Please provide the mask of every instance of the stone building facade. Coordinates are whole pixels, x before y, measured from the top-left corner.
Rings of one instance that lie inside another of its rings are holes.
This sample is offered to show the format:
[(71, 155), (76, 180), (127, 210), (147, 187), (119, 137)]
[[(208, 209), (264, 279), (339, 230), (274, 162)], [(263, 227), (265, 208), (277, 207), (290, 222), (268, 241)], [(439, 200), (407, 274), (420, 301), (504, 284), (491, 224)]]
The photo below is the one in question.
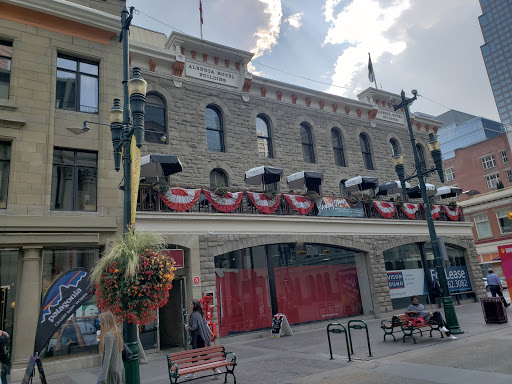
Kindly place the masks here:
[[(4, 302), (1, 327), (12, 335), (12, 381), (20, 380), (33, 349), (41, 296), (54, 278), (71, 267), (93, 267), (110, 238), (119, 232), (122, 221), (122, 196), (118, 188), (121, 178), (114, 170), (108, 115), (113, 99), (122, 95), (121, 73), (122, 47), (117, 37), (120, 26), (120, 14), (125, 2), (117, 0), (75, 1), (28, 0), (23, 2), (2, 0), (0, 4), (0, 51), (3, 88), (9, 91), (0, 98), (0, 144), (2, 148), (2, 205), (0, 211), (0, 281)], [(98, 311), (84, 306), (77, 315), (78, 323), (84, 334), (85, 344), (80, 345), (73, 339), (67, 347), (56, 348), (56, 336), (49, 344), (43, 356), (47, 373), (61, 372), (99, 364), (96, 344), (90, 340), (92, 331), (88, 323)], [(85, 120), (89, 122), (90, 131), (81, 129)], [(67, 359), (83, 351), (82, 359)]]

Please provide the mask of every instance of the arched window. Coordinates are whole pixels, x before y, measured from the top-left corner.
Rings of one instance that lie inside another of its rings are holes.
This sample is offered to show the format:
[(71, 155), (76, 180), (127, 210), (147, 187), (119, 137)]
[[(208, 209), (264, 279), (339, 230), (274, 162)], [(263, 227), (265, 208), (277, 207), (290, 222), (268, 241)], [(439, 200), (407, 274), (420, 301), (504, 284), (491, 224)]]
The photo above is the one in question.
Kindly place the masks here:
[(145, 113), (144, 118), (144, 138), (145, 142), (163, 144), (167, 142), (166, 131), (166, 102), (162, 97), (154, 93), (148, 93), (146, 97)]
[(361, 133), (359, 137), (360, 139), (360, 143), (363, 159), (365, 169), (372, 170), (374, 169), (369, 139), (367, 135), (363, 133)]
[(341, 166), (346, 167), (346, 164), (344, 154), (342, 138), (340, 130), (337, 128), (332, 128), (331, 131), (331, 139), (333, 148), (335, 163), (337, 166)]
[(216, 168), (211, 171), (210, 176), (210, 188), (214, 188), (218, 185), (222, 185), (229, 186), (227, 174), (226, 175), (225, 171), (219, 168)]
[(400, 148), (397, 140), (393, 138), (392, 137), (389, 141), (392, 149), (392, 155), (399, 154), (400, 154)]
[(315, 163), (315, 158), (312, 137), (311, 128), (307, 123), (303, 122), (300, 126), (300, 133), (302, 150), (303, 154), (303, 158), (304, 162), (309, 163)]
[(216, 106), (212, 105), (208, 105), (205, 110), (205, 120), (207, 139), (208, 150), (216, 152), (225, 152), (224, 143), (223, 123), (222, 118), (220, 111)]
[(256, 127), (257, 137), (258, 153), (260, 157), (267, 158), (273, 158), (272, 148), (270, 128), (270, 125), (267, 118), (263, 115), (258, 115), (256, 118)]
[(418, 156), (422, 169), (426, 169), (426, 164), (424, 150), (423, 146), (420, 144), (416, 144), (416, 148), (418, 155)]

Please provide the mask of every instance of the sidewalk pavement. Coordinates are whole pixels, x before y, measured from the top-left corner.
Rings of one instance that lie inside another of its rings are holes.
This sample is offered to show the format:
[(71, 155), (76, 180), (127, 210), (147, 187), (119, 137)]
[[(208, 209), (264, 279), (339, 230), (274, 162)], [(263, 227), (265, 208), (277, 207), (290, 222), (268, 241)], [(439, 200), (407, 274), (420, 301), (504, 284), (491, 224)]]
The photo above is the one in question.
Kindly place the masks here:
[[(373, 319), (367, 321), (370, 333), (372, 357), (368, 357), (365, 330), (353, 330), (354, 362), (347, 362), (344, 334), (331, 334), (334, 360), (330, 360), (326, 331), (327, 322), (315, 329), (301, 330), (301, 326), (293, 327), (295, 335), (274, 339), (270, 338), (270, 331), (253, 334), (257, 338), (241, 341), (242, 337), (226, 337), (221, 340), (227, 351), (236, 352), (238, 365), (235, 370), (238, 383), (272, 383), (295, 384), (307, 383), (330, 384), (346, 383), (355, 384), (371, 383), (458, 384), (512, 384), (512, 327), (509, 323), (501, 324), (485, 324), (480, 303), (472, 303), (456, 307), (458, 319), (464, 334), (457, 336), (459, 340), (440, 339), (439, 332), (431, 338), (425, 332), (423, 337), (417, 337), (417, 345), (409, 338), (405, 344), (399, 337), (396, 343), (389, 340), (383, 343), (383, 333), (380, 327), (381, 320)], [(147, 355), (150, 363), (140, 366), (141, 384), (169, 383), (165, 351)], [(48, 377), (48, 384), (94, 384), (98, 380), (99, 368)], [(198, 384), (211, 382), (211, 376), (193, 381)], [(346, 325), (349, 319), (337, 320)], [(224, 382), (223, 374), (217, 383)], [(228, 375), (228, 382), (233, 383), (232, 377)]]

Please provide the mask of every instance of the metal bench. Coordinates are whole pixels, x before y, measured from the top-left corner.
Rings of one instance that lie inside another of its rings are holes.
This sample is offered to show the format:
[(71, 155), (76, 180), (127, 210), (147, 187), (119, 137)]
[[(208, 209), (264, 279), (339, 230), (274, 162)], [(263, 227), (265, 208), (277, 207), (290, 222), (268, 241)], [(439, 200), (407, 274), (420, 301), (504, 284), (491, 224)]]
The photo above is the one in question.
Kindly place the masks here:
[(441, 338), (445, 337), (440, 329), (440, 325), (434, 323), (430, 323), (413, 326), (411, 322), (410, 323), (411, 317), (405, 314), (401, 314), (399, 315), (394, 315), (391, 321), (387, 320), (381, 321), (381, 328), (384, 332), (384, 341), (386, 341), (386, 336), (392, 336), (396, 343), (396, 339), (394, 333), (396, 328), (400, 328), (403, 334), (403, 339), (404, 344), (407, 337), (411, 337), (416, 344), (416, 340), (413, 335), (419, 333), (422, 338), (423, 334), (422, 328), (429, 328), (426, 330), (430, 330), (430, 337), (432, 337), (432, 331), (436, 330), (440, 332)]
[[(234, 382), (236, 384), (236, 378), (234, 374), (234, 370), (236, 365), (236, 354), (231, 352), (226, 352), (224, 346), (220, 346), (215, 346), (202, 348), (169, 354), (167, 354), (168, 369), (169, 377), (171, 384), (177, 383), (180, 377), (201, 372), (208, 371), (224, 367), (226, 368), (224, 384), (227, 382), (227, 375), (232, 374)], [(208, 376), (203, 374), (203, 376), (187, 378), (186, 380), (180, 380), (180, 382), (184, 382), (201, 378)], [(231, 362), (226, 359), (226, 356), (232, 354)]]

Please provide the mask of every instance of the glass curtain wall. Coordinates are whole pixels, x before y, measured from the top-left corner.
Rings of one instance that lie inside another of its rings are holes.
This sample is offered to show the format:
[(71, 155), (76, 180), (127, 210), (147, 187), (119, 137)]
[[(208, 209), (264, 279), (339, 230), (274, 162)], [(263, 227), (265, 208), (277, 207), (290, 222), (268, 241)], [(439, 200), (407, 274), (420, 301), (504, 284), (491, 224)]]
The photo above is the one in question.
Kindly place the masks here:
[(221, 336), (271, 327), (271, 315), (280, 312), (287, 316), (288, 321), (292, 324), (358, 315), (362, 313), (362, 307), (355, 258), (357, 253), (347, 249), (318, 244), (286, 243), (248, 248), (215, 257), (219, 325)]

